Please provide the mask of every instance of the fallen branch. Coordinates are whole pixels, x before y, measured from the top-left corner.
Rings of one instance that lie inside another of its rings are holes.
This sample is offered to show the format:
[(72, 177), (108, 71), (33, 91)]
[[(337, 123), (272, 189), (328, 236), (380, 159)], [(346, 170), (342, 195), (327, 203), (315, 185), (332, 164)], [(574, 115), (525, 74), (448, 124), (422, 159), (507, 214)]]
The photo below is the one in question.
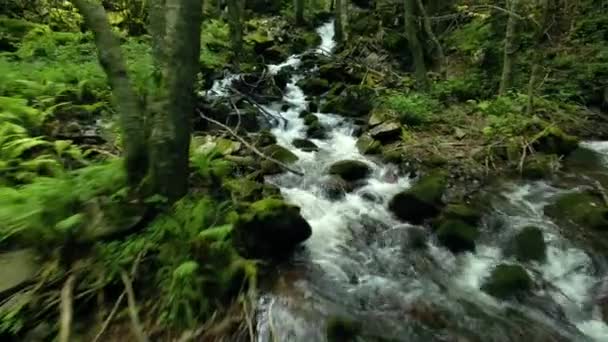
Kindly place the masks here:
[(59, 342), (69, 342), (73, 315), (73, 292), (75, 280), (75, 274), (70, 274), (64, 284), (61, 291), (60, 317), (60, 321)]
[(133, 332), (138, 342), (148, 342), (148, 339), (143, 331), (138, 315), (135, 297), (131, 281), (129, 277), (125, 271), (121, 271), (121, 276), (125, 289), (127, 295), (127, 299), (129, 308), (129, 314), (133, 328)]
[(227, 131), (240, 142), (254, 153), (259, 156), (278, 165), (287, 171), (288, 171), (300, 176), (304, 176), (305, 175), (301, 172), (292, 168), (285, 164), (271, 157), (266, 155), (250, 144), (241, 137), (228, 126), (214, 119), (205, 116), (200, 110), (196, 110), (199, 112), (200, 117), (219, 126), (223, 128)]

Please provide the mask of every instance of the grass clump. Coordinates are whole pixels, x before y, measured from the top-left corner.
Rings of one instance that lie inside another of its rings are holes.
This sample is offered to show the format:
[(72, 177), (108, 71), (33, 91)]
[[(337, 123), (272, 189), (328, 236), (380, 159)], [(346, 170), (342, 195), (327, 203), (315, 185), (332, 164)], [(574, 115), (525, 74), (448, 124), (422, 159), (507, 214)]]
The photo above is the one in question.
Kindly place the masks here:
[(426, 94), (420, 93), (413, 93), (407, 94), (396, 92), (392, 92), (380, 98), (380, 106), (395, 113), (398, 119), (404, 124), (414, 126), (422, 125), (431, 122), (433, 119), (433, 115), (439, 108), (439, 102), (434, 98)]

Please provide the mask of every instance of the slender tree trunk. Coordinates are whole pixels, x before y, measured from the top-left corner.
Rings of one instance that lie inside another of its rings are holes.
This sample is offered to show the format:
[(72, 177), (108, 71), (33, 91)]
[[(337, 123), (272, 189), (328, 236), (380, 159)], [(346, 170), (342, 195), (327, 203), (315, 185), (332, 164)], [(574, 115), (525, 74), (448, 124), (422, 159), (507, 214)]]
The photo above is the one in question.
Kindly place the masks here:
[(405, 14), (405, 33), (409, 48), (412, 54), (415, 70), (415, 75), (418, 87), (423, 90), (429, 89), (429, 84), (422, 46), (418, 37), (418, 27), (415, 19), (415, 0), (404, 0)]
[(506, 31), (504, 48), (503, 67), (499, 90), (499, 95), (505, 95), (506, 93), (511, 87), (513, 76), (513, 67), (516, 54), (516, 36), (517, 22), (518, 20), (516, 14), (519, 7), (519, 0), (510, 0), (509, 15)]
[(426, 33), (435, 46), (436, 52), (436, 58), (438, 62), (439, 66), (441, 72), (443, 72), (445, 64), (445, 57), (443, 49), (439, 41), (432, 28), (432, 25), (429, 16), (428, 16), (424, 5), (422, 0), (417, 0), (417, 5), (423, 20), (423, 26)]
[(338, 44), (342, 43), (343, 37), (343, 30), (342, 15), (343, 17), (342, 8), (342, 1), (344, 0), (333, 0), (335, 1), (334, 6), (334, 11), (335, 15), (334, 24), (335, 39)]
[(103, 6), (99, 2), (92, 0), (73, 0), (74, 4), (83, 16), (86, 24), (94, 34), (97, 48), (99, 61), (106, 74), (112, 90), (120, 117), (125, 155), (125, 162), (129, 184), (134, 187), (141, 182), (147, 171), (148, 159), (144, 127), (143, 112), (135, 92), (128, 77), (127, 71), (118, 38), (114, 35)]
[(294, 5), (295, 17), (296, 25), (300, 26), (304, 24), (304, 0), (294, 0)]
[(172, 200), (177, 199), (185, 194), (188, 188), (188, 175), (189, 151), (191, 128), (191, 117), (194, 111), (194, 83), (198, 68), (200, 53), (200, 39), (202, 15), (202, 0), (166, 0), (163, 42), (165, 60), (163, 64), (161, 89), (159, 93), (161, 97), (158, 102), (162, 109), (156, 112), (153, 119), (153, 126), (150, 137), (151, 167), (150, 171), (151, 183), (154, 192), (165, 196)]
[(228, 0), (228, 11), (230, 28), (231, 40), (233, 52), (234, 62), (238, 68), (239, 62), (242, 51), (242, 21), (243, 5), (245, 0)]

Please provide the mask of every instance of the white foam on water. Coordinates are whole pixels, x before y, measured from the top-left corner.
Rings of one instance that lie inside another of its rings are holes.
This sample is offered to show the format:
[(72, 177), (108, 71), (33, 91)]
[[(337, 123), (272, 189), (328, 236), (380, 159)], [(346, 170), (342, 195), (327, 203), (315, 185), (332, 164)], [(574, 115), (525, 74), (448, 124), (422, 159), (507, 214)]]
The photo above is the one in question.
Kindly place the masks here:
[(317, 50), (318, 53), (328, 54), (334, 51), (336, 43), (334, 39), (334, 22), (333, 20), (321, 26), (317, 30), (317, 32), (321, 38), (321, 43)]

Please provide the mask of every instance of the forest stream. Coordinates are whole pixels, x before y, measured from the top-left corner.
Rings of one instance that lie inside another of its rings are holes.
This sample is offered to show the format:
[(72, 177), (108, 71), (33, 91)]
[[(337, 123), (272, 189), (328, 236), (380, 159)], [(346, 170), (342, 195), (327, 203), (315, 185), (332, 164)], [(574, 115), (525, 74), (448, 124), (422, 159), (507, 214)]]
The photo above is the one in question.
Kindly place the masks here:
[[(266, 107), (269, 112), (285, 118), (287, 122), (271, 129), (279, 143), (297, 155), (300, 160), (293, 167), (303, 171), (304, 177), (289, 173), (268, 177), (267, 182), (277, 185), (287, 201), (298, 206), (314, 230), (312, 236), (290, 262), (279, 267), (276, 284), (261, 294), (257, 311), (257, 341), (322, 341), (326, 339), (325, 326), (335, 316), (353, 323), (362, 340), (435, 341), (512, 341), (531, 336), (536, 341), (554, 340), (573, 341), (606, 341), (608, 326), (598, 316), (597, 300), (608, 292), (608, 265), (604, 259), (593, 257), (587, 246), (570, 240), (560, 233), (560, 222), (554, 222), (543, 213), (543, 208), (555, 197), (583, 184), (573, 184), (572, 188), (558, 187), (546, 181), (500, 181), (483, 191), (491, 209), (485, 213), (480, 224), (481, 235), (476, 250), (455, 256), (430, 237), (422, 227), (399, 222), (387, 208), (390, 199), (416, 181), (406, 176), (398, 176), (394, 165), (380, 163), (361, 154), (356, 147), (356, 125), (343, 117), (327, 113), (315, 113), (322, 124), (332, 128), (326, 139), (312, 139), (320, 150), (307, 153), (294, 147), (292, 140), (306, 137), (304, 121), (298, 114), (309, 107), (303, 91), (295, 84), (303, 77), (302, 70), (293, 75), (282, 100)], [(483, 279), (489, 275), (493, 267), (502, 262), (519, 263), (505, 251), (507, 242), (522, 228), (531, 225), (541, 228), (547, 246), (546, 261), (522, 264), (538, 286), (529, 300), (516, 302), (499, 301), (480, 290)], [(340, 199), (329, 199), (324, 186), (327, 179), (326, 170), (331, 164), (344, 159), (362, 161), (373, 170), (364, 185)], [(330, 54), (333, 48), (333, 23), (329, 22), (316, 30), (323, 40), (317, 51)], [(602, 156), (601, 172), (608, 174), (608, 143), (588, 141), (582, 147)], [(268, 72), (275, 73), (286, 66), (299, 67), (299, 55), (294, 55), (281, 64), (268, 66)], [(212, 90), (216, 96), (221, 96), (235, 76), (216, 82)], [(424, 239), (425, 249), (409, 247), (413, 237)]]

